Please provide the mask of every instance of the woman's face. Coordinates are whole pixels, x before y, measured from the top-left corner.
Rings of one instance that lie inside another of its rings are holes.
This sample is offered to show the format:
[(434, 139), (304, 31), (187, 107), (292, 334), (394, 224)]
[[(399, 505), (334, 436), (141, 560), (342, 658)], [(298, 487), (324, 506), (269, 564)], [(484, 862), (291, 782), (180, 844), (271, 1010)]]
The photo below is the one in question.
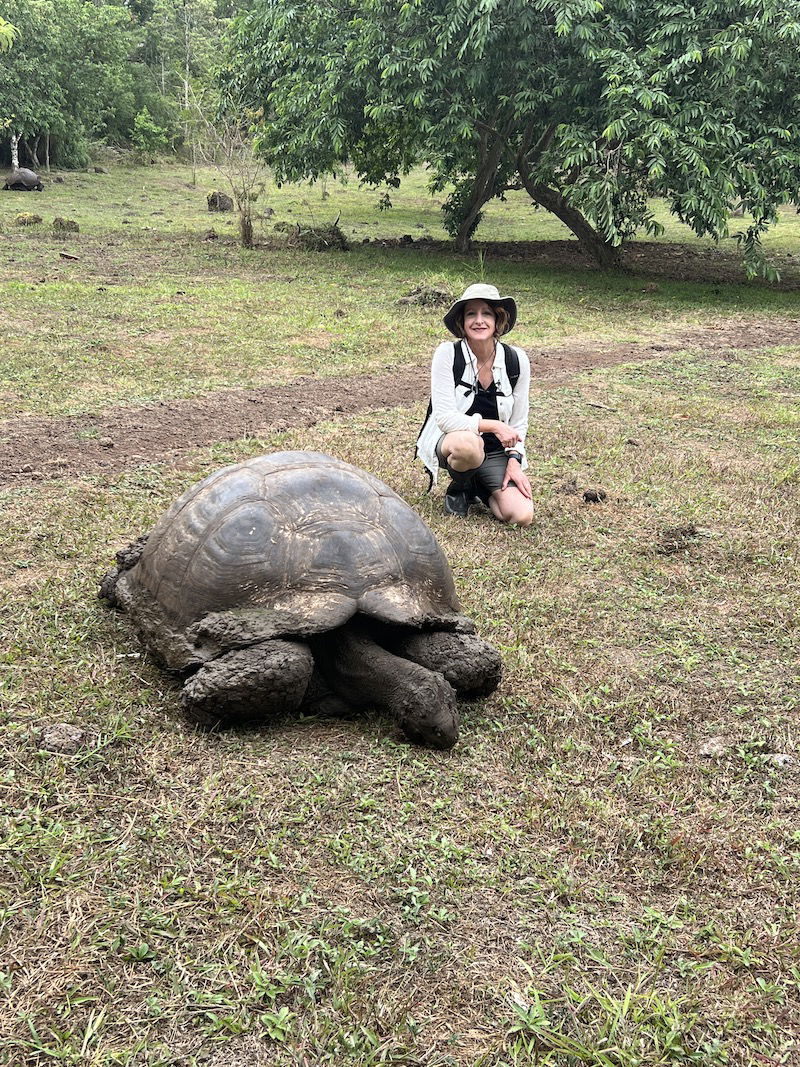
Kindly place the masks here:
[(496, 324), (496, 317), (493, 307), (484, 300), (469, 300), (464, 307), (464, 315), (463, 320), (465, 337), (469, 343), (489, 340), (494, 336)]

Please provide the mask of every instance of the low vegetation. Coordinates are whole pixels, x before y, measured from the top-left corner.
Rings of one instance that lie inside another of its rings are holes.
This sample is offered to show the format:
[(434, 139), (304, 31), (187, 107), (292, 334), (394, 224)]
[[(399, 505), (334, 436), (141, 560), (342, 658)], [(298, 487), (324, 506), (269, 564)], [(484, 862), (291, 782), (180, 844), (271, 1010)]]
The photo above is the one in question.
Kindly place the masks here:
[[(205, 187), (185, 188), (186, 174), (151, 169), (76, 177), (35, 197), (37, 212), (76, 218), (81, 234), (56, 238), (48, 228), (10, 228), (25, 194), (0, 195), (0, 319), (5, 329), (1, 439), (12, 443), (20, 415), (83, 416), (98, 410), (227, 388), (419, 366), (419, 403), (299, 426), (255, 426), (251, 436), (111, 470), (32, 480), (23, 474), (0, 486), (0, 582), (5, 640), (0, 666), (0, 1063), (207, 1067), (400, 1064), (439, 1067), (765, 1065), (796, 1063), (800, 1030), (797, 631), (800, 352), (792, 261), (800, 228), (788, 211), (774, 247), (787, 266), (783, 288), (737, 283), (733, 260), (709, 282), (675, 280), (652, 253), (640, 272), (609, 277), (531, 245), (457, 258), (440, 248), (389, 243), (419, 224), (436, 237), (437, 211), (415, 187), (387, 214), (354, 187), (270, 192), (277, 220), (312, 214), (372, 241), (344, 254), (286, 247), (266, 229), (253, 253), (237, 248), (233, 223), (205, 212)], [(318, 448), (365, 467), (392, 485), (431, 524), (452, 564), (465, 609), (503, 653), (506, 678), (495, 696), (465, 709), (460, 743), (447, 754), (409, 748), (383, 719), (291, 720), (231, 733), (200, 733), (181, 720), (176, 687), (129, 644), (128, 623), (96, 602), (96, 583), (117, 549), (149, 526), (174, 496), (213, 468), (265, 450)], [(569, 374), (534, 380), (529, 443), (537, 521), (527, 530), (506, 529), (478, 514), (465, 525), (445, 517), (411, 456), (431, 346), (441, 333), (437, 308), (397, 302), (423, 281), (458, 289), (482, 274), (520, 296), (519, 341), (531, 350), (572, 353)], [(699, 267), (674, 235), (662, 252), (672, 269), (716, 269), (709, 253)], [(82, 731), (72, 751), (55, 751), (49, 729), (63, 722)], [(539, 241), (539, 216), (530, 210), (513, 234), (516, 241)], [(600, 367), (591, 346), (631, 350), (626, 362)], [(604, 489), (605, 500), (586, 502), (586, 489)]]

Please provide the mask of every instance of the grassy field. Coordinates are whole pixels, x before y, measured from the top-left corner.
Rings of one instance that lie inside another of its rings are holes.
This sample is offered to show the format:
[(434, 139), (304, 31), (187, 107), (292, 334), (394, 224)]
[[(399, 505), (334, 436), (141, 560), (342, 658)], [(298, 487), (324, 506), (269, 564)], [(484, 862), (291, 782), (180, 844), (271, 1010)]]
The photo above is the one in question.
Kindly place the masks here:
[[(0, 196), (0, 321), (4, 327), (0, 437), (12, 437), (18, 415), (63, 416), (198, 393), (427, 363), (442, 330), (439, 311), (396, 303), (422, 279), (458, 289), (482, 273), (520, 299), (518, 342), (534, 349), (664, 341), (694, 327), (764, 324), (764, 345), (687, 349), (584, 372), (549, 387), (534, 382), (529, 443), (536, 518), (529, 530), (507, 529), (478, 514), (465, 524), (445, 517), (410, 456), (423, 408), (380, 410), (185, 452), (179, 463), (146, 462), (117, 473), (87, 474), (0, 486), (0, 853), (0, 1064), (191, 1067), (423, 1065), (427, 1067), (658, 1067), (796, 1064), (800, 1056), (800, 870), (797, 631), (800, 343), (771, 342), (769, 326), (797, 321), (797, 291), (759, 285), (617, 276), (530, 260), (366, 245), (345, 255), (267, 246), (242, 254), (221, 220), (204, 213), (204, 184), (187, 189), (188, 171), (155, 169), (72, 176), (40, 197)], [(504, 684), (490, 699), (462, 707), (462, 740), (447, 754), (412, 748), (376, 715), (342, 722), (291, 718), (264, 729), (202, 734), (181, 720), (177, 688), (132, 643), (127, 622), (97, 603), (96, 584), (118, 547), (148, 528), (178, 492), (220, 465), (266, 451), (299, 447), (325, 450), (381, 476), (426, 518), (450, 559), (465, 610), (504, 655)], [(346, 232), (391, 237), (439, 226), (419, 179), (388, 214), (358, 187), (273, 191), (276, 217), (291, 217), (307, 198), (327, 222), (340, 213)], [(47, 226), (17, 229), (10, 220), (22, 208), (79, 220), (80, 236), (56, 240)], [(42, 731), (58, 722), (79, 726), (85, 736), (74, 755), (47, 751)], [(529, 208), (513, 240), (564, 238)], [(776, 255), (796, 254), (800, 225), (789, 211), (773, 238)], [(487, 234), (507, 238), (504, 204), (486, 220)], [(586, 486), (605, 488), (604, 504), (584, 503)]]

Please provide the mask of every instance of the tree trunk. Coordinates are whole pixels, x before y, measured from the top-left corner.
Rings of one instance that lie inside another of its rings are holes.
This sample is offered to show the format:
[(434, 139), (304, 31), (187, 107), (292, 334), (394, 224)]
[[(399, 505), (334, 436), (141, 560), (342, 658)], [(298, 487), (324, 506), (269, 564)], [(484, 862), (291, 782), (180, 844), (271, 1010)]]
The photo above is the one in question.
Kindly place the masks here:
[(496, 137), (490, 149), (481, 151), (481, 161), (474, 180), (466, 212), (460, 223), (455, 239), (455, 252), (468, 252), (471, 237), (476, 220), (483, 206), (493, 198), (496, 192), (496, 179), (504, 142), (500, 137)]
[(187, 0), (184, 0), (183, 5), (184, 37), (184, 108), (188, 113), (189, 103), (189, 87), (190, 71), (191, 49), (190, 24), (190, 15)]
[(20, 133), (12, 132), (10, 136), (11, 160), (11, 164), (12, 170), (19, 170), (19, 147)]
[(50, 132), (47, 130), (46, 137), (45, 149), (46, 155), (46, 169), (49, 174), (50, 170)]
[(467, 214), (462, 221), (455, 238), (455, 251), (461, 253), (468, 252), (475, 221), (482, 208), (493, 196), (493, 192), (487, 192), (479, 177), (476, 178)]
[(37, 135), (32, 147), (23, 135), (20, 139), (22, 144), (28, 156), (33, 169), (38, 171), (40, 164), (37, 153), (40, 135)]
[[(530, 169), (530, 159), (524, 148), (517, 156), (518, 172), (523, 185), (533, 201), (558, 217), (576, 236), (582, 248), (604, 269), (615, 270), (622, 266), (621, 247), (613, 245), (597, 232), (579, 211), (568, 203), (561, 193), (542, 182), (534, 181)], [(555, 127), (550, 127), (534, 150), (537, 158), (543, 146), (547, 146)]]
[(248, 249), (253, 249), (253, 229), (251, 212), (248, 205), (247, 209), (240, 208), (240, 217), (239, 221), (240, 227), (240, 242), (242, 247)]
[(621, 247), (613, 245), (597, 232), (578, 210), (570, 205), (561, 193), (542, 183), (536, 183), (526, 180), (527, 175), (521, 173), (520, 177), (526, 190), (534, 201), (560, 219), (578, 239), (582, 248), (604, 269), (615, 270), (622, 267)]

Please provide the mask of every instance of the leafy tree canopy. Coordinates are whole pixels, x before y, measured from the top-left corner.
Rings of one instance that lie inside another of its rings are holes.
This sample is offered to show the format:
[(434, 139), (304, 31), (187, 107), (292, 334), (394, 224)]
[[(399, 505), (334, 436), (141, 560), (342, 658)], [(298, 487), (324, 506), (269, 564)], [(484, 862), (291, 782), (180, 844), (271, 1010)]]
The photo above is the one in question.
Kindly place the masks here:
[[(13, 48), (0, 66), (0, 118), (11, 131), (27, 140), (36, 166), (36, 140), (46, 132), (58, 142), (76, 145), (85, 139), (104, 136), (109, 122), (131, 91), (131, 78), (127, 63), (130, 46), (130, 18), (127, 12), (116, 4), (87, 3), (82, 0), (13, 0), (13, 19), (18, 32)], [(7, 5), (0, 1), (0, 12)]]
[(486, 202), (512, 188), (524, 187), (534, 201), (559, 216), (601, 263), (615, 264), (622, 242), (638, 232), (659, 232), (649, 201), (654, 196), (666, 196), (672, 211), (699, 235), (724, 236), (732, 203), (741, 202), (752, 221), (743, 242), (747, 269), (769, 271), (760, 254), (759, 235), (775, 218), (778, 203), (800, 196), (800, 0), (354, 0), (256, 0), (234, 23), (228, 83), (261, 109), (258, 144), (280, 179), (313, 179), (349, 163), (365, 182), (393, 182), (419, 159), (431, 166), (434, 188), (455, 187), (444, 207), (447, 228), (465, 248)]
[(7, 51), (11, 46), (16, 35), (16, 28), (0, 16), (0, 52)]
[(213, 68), (218, 61), (221, 27), (240, 0), (0, 0), (0, 46), (13, 35), (3, 28), (12, 20), (16, 31), (14, 46), (0, 64), (0, 130), (27, 147), (31, 163), (38, 167), (39, 142), (46, 136), (60, 163), (81, 163), (88, 139), (129, 144), (146, 120), (165, 135), (159, 141), (165, 148), (175, 144), (183, 136), (190, 96), (214, 85)]

